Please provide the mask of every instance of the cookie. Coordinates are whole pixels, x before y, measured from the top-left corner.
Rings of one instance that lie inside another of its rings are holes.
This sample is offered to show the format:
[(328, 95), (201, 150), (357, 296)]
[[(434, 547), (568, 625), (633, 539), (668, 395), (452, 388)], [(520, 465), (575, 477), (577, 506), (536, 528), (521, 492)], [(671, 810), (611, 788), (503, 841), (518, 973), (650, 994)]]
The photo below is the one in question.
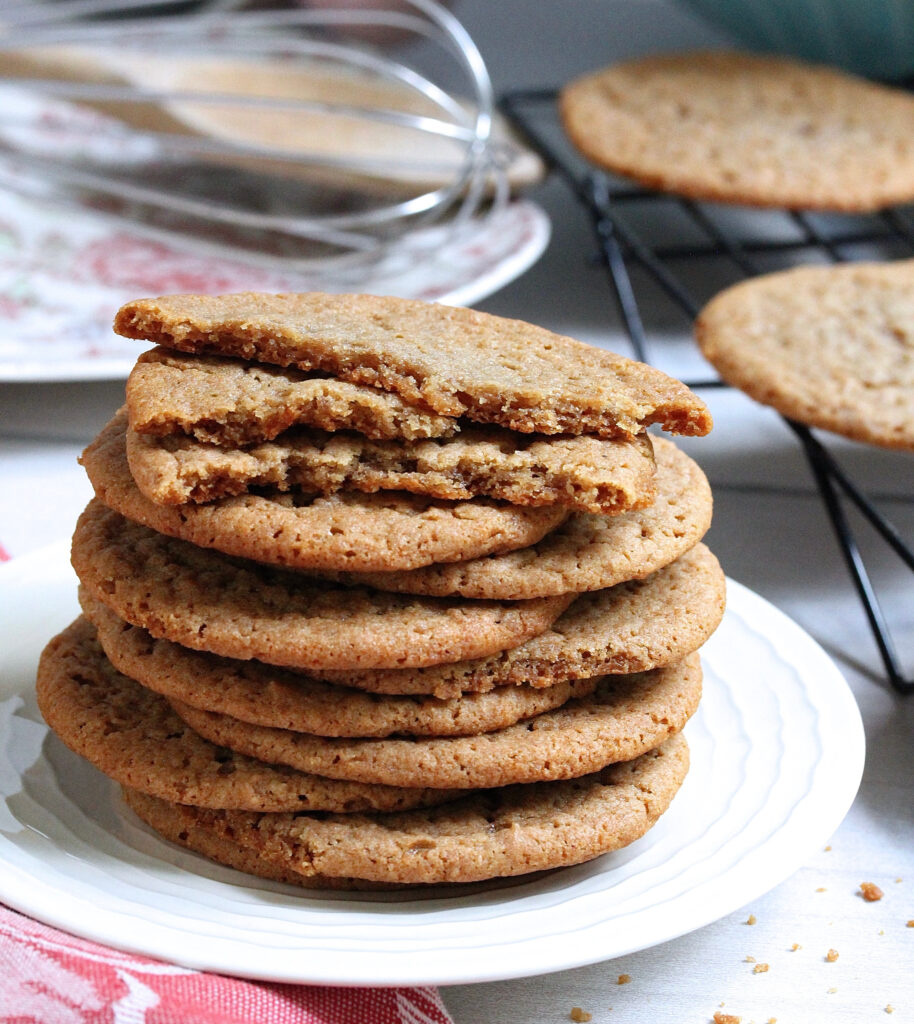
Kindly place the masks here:
[(495, 424), (524, 432), (635, 436), (651, 422), (677, 433), (703, 435), (712, 428), (706, 404), (679, 382), (649, 366), (519, 321), (465, 309), (390, 297), (314, 293), (275, 295), (243, 293), (223, 296), (180, 295), (130, 302), (117, 313), (114, 329), (123, 336), (145, 340), (183, 351), (241, 357), (251, 360), (326, 372), (343, 380), (395, 392), (406, 401), (439, 414)]
[(520, 434), (495, 427), (471, 427), (452, 438), (411, 441), (374, 441), (349, 431), (334, 434), (300, 429), (247, 449), (227, 448), (202, 443), (180, 434), (159, 438), (127, 431), (126, 450), (131, 473), (140, 491), (156, 503), (182, 504), (241, 494), (256, 486), (330, 493), (346, 488), (362, 491), (402, 490), (449, 500), (463, 500), (484, 496), (522, 505), (557, 505), (607, 514), (647, 505), (654, 499), (654, 462), (651, 441), (645, 432), (634, 438), (552, 437)]
[(482, 659), (413, 670), (383, 670), (363, 672), (321, 672), (320, 677), (335, 683), (382, 693), (433, 693), (442, 698), (469, 691), (480, 692), (512, 683), (547, 688), (564, 679), (639, 672), (670, 665), (701, 647), (718, 626), (725, 608), (725, 580), (717, 560), (704, 545), (698, 544), (669, 565), (641, 580), (626, 581), (611, 588), (579, 596), (549, 630), (513, 649)]
[(474, 882), (496, 877), (508, 877), (578, 864), (628, 845), (644, 835), (667, 810), (688, 772), (688, 745), (679, 734), (633, 761), (615, 764), (582, 778), (477, 792), (437, 808), (385, 815), (373, 814), (315, 816), (214, 811), (171, 805), (125, 794), (134, 811), (171, 839), (235, 867), (238, 847), (257, 855), (248, 861), (254, 873), (275, 879), (277, 872), (295, 872), (306, 886), (320, 884), (320, 878), (358, 878), (373, 882), (421, 885)]
[(211, 744), (188, 728), (163, 698), (116, 671), (105, 657), (95, 637), (94, 627), (82, 617), (51, 641), (42, 653), (35, 685), (39, 707), (50, 728), (71, 749), (117, 782), (163, 799), (212, 808), (241, 809), (272, 812), (296, 810), (351, 812), (371, 809), (387, 811), (427, 805), (455, 796), (437, 789), (375, 787), (337, 781), (262, 762)]
[(97, 628), (99, 641), (110, 662), (120, 671), (154, 692), (200, 709), (224, 714), (249, 723), (325, 736), (382, 737), (393, 735), (469, 735), (497, 730), (559, 706), (574, 697), (587, 695), (596, 687), (595, 679), (564, 681), (548, 687), (507, 686), (444, 700), (431, 696), (382, 696), (331, 684), (257, 662), (222, 659), (153, 638), (147, 631), (124, 622), (98, 601), (83, 593), (80, 597), (89, 618)]
[(571, 82), (560, 93), (560, 113), (566, 133), (584, 156), (601, 166), (653, 188), (700, 199), (750, 205), (865, 212), (914, 199), (914, 99), (907, 92), (872, 83), (831, 68), (806, 64), (791, 58), (728, 52), (662, 54), (623, 62)]
[(523, 602), (468, 601), (460, 599), (410, 598), (313, 581), (295, 572), (244, 561), (158, 534), (130, 521), (93, 499), (76, 524), (71, 553), (73, 567), (87, 590), (125, 620), (185, 646), (239, 659), (253, 658), (287, 667), (340, 669), (412, 667), (484, 656), (516, 645), (546, 630), (571, 601), (573, 595)]
[[(124, 802), (145, 823), (165, 839), (199, 853), (213, 861), (244, 873), (273, 881), (310, 888), (341, 890), (383, 890), (399, 889), (403, 886), (340, 878), (332, 878), (315, 874), (307, 877), (282, 865), (278, 858), (275, 862), (266, 859), (254, 846), (243, 846), (230, 832), (231, 825), (217, 831), (207, 817), (213, 812), (196, 807), (168, 801), (125, 786), (122, 790)], [(243, 816), (237, 824), (247, 824), (251, 820)], [(245, 815), (246, 812), (235, 811), (231, 813)]]
[(240, 446), (270, 440), (294, 425), (305, 425), (327, 431), (352, 430), (374, 439), (413, 439), (451, 436), (460, 429), (457, 419), (437, 415), (407, 404), (397, 394), (297, 370), (212, 356), (194, 356), (158, 347), (141, 354), (127, 380), (126, 393), (131, 429), (139, 433), (161, 436), (184, 432), (202, 442)]
[(790, 418), (861, 441), (891, 448), (914, 450), (914, 260), (885, 264), (863, 263), (829, 267), (803, 267), (757, 277), (721, 292), (703, 309), (696, 323), (696, 336), (703, 353), (726, 381)]
[(680, 731), (697, 707), (701, 691), (701, 667), (697, 653), (672, 666), (640, 674), (602, 677), (593, 694), (503, 729), (478, 736), (369, 739), (329, 738), (255, 725), (171, 700), (172, 706), (191, 727), (212, 742), (266, 761), (333, 778), (397, 786), (424, 786), (448, 788), (485, 788), (569, 778), (588, 774), (616, 761), (630, 760)]
[[(645, 578), (581, 596), (544, 633), (508, 651), (481, 659), (412, 670), (397, 669), (354, 672), (317, 671), (313, 673), (338, 685), (379, 694), (434, 695), (443, 701), (508, 685), (553, 689), (564, 681), (610, 674), (635, 673), (671, 664), (699, 648), (715, 630), (725, 610), (725, 580), (716, 557), (700, 542), (670, 565)], [(82, 590), (80, 598), (85, 613), (96, 625), (106, 654), (121, 670), (155, 689), (193, 705), (198, 702), (176, 691), (176, 679), (195, 680), (200, 694), (209, 694), (209, 680), (223, 679), (226, 690), (241, 685), (269, 695), (293, 685), (307, 686), (312, 676), (282, 670), (254, 661), (242, 662), (188, 649), (166, 640), (153, 638), (146, 630), (125, 623)], [(242, 710), (246, 702), (218, 709), (244, 720), (256, 720)], [(267, 702), (253, 699), (261, 715)]]
[(508, 600), (528, 599), (572, 591), (577, 593), (607, 588), (623, 581), (648, 575), (670, 562), (698, 542), (710, 525), (713, 504), (710, 486), (697, 464), (670, 442), (660, 438), (655, 439), (657, 497), (651, 506), (610, 517), (576, 512), (535, 545), (504, 554), (445, 565), (436, 565), (395, 573), (351, 574), (347, 580), (387, 591), (433, 595), (461, 595), (466, 597)]
[(122, 411), (87, 448), (80, 459), (101, 502), (130, 519), (163, 534), (244, 558), (297, 569), (349, 570), (385, 570), (465, 559), (533, 544), (566, 518), (567, 512), (558, 507), (524, 507), (480, 499), (463, 502), (449, 502), (401, 493), (363, 494), (355, 491), (310, 497), (279, 492), (248, 494), (203, 505), (169, 506), (153, 503), (140, 492), (131, 476), (125, 453), (125, 416)]

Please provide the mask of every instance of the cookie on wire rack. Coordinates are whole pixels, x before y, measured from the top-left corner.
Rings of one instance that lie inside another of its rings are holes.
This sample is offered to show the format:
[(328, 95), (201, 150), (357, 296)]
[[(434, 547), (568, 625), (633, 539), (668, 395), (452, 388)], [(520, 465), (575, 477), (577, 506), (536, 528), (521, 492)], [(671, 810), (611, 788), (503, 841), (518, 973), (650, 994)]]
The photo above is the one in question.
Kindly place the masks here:
[(725, 380), (788, 417), (859, 441), (890, 448), (914, 450), (914, 260), (882, 264), (867, 263), (796, 268), (754, 278), (729, 288), (710, 301), (698, 317), (695, 329), (700, 349)]
[(879, 85), (828, 67), (808, 64), (791, 58), (724, 51), (658, 55), (622, 62), (573, 81), (561, 91), (560, 108), (564, 128), (578, 150), (594, 163), (656, 189), (698, 199), (746, 205), (855, 212), (876, 210), (914, 199), (914, 98), (902, 90)]

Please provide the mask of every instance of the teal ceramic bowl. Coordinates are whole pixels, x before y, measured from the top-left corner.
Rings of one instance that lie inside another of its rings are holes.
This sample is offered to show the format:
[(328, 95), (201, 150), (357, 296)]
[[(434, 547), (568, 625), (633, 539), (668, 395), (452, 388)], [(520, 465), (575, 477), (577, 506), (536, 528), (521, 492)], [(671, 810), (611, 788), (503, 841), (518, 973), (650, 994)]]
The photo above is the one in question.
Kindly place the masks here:
[(834, 66), (875, 79), (893, 81), (914, 76), (914, 0), (679, 0), (682, 4), (732, 35), (735, 41), (750, 50), (790, 55)]

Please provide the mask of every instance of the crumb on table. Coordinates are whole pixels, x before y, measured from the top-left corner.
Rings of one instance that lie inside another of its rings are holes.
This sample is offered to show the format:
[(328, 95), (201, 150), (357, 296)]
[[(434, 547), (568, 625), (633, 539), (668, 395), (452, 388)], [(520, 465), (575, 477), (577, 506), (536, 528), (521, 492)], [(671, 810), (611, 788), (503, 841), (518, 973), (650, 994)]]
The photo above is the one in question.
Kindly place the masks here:
[(871, 882), (865, 882), (860, 884), (860, 893), (865, 901), (870, 902), (881, 900), (884, 894), (880, 887)]
[(838, 951), (831, 947), (825, 955), (825, 960), (828, 962), (834, 962), (838, 960), (839, 956)]
[(799, 943), (794, 942), (796, 943), (793, 943), (791, 947), (790, 946), (791, 951), (797, 951), (803, 948), (802, 947)]
[(713, 1018), (714, 1024), (741, 1024), (741, 1017), (724, 1013), (719, 1011), (714, 1014)]
[(623, 985), (631, 982), (631, 976), (623, 973), (618, 976), (617, 983), (619, 985)]
[(577, 1024), (584, 1024), (592, 1020), (592, 1015), (576, 1005), (570, 1012), (569, 1019)]
[(753, 969), (753, 974), (767, 973), (769, 969), (769, 963), (756, 963)]
[(748, 925), (753, 925), (757, 923), (757, 919), (755, 915), (750, 913), (745, 923)]

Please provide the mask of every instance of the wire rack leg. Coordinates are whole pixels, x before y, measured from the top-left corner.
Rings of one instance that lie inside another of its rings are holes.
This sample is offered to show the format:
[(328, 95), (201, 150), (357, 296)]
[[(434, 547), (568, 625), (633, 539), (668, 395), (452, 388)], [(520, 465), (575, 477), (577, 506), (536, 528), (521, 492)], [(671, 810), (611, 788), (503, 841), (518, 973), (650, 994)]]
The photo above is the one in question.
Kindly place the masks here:
[(914, 680), (905, 679), (891, 634), (855, 538), (848, 521), (833, 479), (833, 466), (831, 460), (806, 427), (793, 421), (787, 421), (800, 440), (812, 473), (816, 481), (845, 562), (866, 614), (889, 681), (898, 692), (905, 694), (914, 693)]

